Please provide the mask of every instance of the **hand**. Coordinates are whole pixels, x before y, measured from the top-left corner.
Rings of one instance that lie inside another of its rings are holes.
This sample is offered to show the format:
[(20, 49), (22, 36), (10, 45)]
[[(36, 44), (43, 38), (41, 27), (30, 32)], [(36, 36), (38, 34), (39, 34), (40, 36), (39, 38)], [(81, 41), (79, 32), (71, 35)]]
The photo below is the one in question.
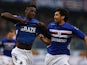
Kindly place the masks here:
[(85, 54), (87, 60), (87, 48)]
[(46, 45), (50, 45), (50, 39), (49, 39), (45, 37), (41, 34), (39, 34), (37, 38), (38, 38), (43, 41)]
[(36, 37), (40, 39), (41, 39), (45, 37), (41, 34), (40, 34)]
[(87, 59), (87, 51), (81, 51), (80, 54), (81, 57), (86, 57)]
[(3, 12), (5, 13), (1, 13), (1, 16), (5, 16), (12, 15), (12, 14), (8, 12)]

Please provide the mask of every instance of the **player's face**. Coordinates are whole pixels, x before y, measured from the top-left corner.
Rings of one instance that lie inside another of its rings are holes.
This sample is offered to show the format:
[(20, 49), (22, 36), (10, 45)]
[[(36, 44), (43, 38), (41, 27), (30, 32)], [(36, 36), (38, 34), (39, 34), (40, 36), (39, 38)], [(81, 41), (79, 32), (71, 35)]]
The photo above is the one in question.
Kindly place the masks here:
[(59, 13), (58, 11), (54, 13), (54, 20), (56, 23), (60, 23), (62, 19), (62, 15), (61, 17), (60, 12)]
[(36, 8), (34, 7), (27, 7), (25, 11), (25, 14), (27, 18), (34, 18), (36, 14)]
[(9, 39), (13, 39), (13, 36), (16, 35), (15, 31), (11, 31), (13, 32), (9, 32), (8, 35)]

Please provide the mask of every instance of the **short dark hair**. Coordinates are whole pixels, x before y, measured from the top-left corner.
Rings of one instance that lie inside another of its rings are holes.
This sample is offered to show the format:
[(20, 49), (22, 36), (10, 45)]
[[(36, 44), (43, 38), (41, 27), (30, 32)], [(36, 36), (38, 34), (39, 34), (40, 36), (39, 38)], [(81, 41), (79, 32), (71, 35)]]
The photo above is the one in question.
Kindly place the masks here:
[(32, 4), (31, 4), (27, 7), (32, 7), (37, 8), (36, 5)]
[(16, 31), (16, 29), (12, 28), (8, 30), (7, 33)]
[(61, 8), (59, 8), (54, 11), (57, 12), (58, 10), (61, 16), (65, 16), (64, 21), (66, 22), (69, 18), (69, 11), (65, 9)]

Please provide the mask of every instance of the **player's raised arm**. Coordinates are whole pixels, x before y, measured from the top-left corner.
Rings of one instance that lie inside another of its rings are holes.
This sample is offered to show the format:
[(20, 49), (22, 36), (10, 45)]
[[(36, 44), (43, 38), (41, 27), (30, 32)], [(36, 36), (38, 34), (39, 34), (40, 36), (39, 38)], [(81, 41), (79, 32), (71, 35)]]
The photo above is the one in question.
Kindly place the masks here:
[(26, 21), (24, 19), (16, 17), (18, 16), (16, 15), (14, 15), (8, 12), (3, 12), (5, 13), (1, 13), (1, 17), (13, 22), (14, 23), (19, 22), (24, 23)]

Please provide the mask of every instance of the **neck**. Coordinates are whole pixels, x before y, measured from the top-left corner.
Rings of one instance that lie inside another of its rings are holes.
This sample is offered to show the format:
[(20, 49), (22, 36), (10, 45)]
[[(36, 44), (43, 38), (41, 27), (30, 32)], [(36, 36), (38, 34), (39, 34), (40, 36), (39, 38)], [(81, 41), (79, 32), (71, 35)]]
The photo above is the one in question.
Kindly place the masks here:
[(33, 18), (28, 18), (30, 20)]
[(32, 18), (26, 16), (27, 19), (31, 20)]
[(12, 39), (12, 36), (7, 35), (7, 39), (10, 40)]
[(63, 19), (62, 21), (57, 24), (62, 25), (65, 23)]
[(10, 39), (11, 41), (12, 37), (8, 37), (7, 37), (9, 41)]

